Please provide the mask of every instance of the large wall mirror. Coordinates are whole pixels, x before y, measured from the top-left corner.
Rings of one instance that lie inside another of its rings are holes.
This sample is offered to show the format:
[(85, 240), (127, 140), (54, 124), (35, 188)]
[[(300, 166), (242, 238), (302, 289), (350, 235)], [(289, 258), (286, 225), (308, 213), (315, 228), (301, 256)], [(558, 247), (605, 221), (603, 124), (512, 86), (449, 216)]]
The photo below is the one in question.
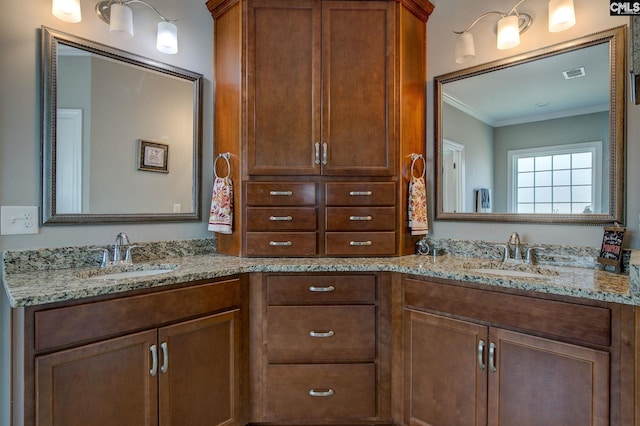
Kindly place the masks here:
[(622, 26), (529, 53), (439, 76), (435, 80), (436, 220), (446, 220), (599, 224), (624, 221), (624, 175), (626, 83), (626, 27)]
[(201, 126), (202, 75), (198, 74), (43, 27), (42, 38), (42, 224), (181, 221), (200, 220), (201, 140)]

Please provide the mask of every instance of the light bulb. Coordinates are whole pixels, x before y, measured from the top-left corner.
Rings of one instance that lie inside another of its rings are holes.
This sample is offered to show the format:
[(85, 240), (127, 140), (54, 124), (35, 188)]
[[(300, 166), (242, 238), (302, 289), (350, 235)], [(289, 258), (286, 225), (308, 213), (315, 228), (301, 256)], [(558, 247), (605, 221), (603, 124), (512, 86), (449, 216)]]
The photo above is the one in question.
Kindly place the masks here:
[(178, 52), (177, 37), (177, 27), (171, 22), (162, 21), (158, 23), (157, 40), (157, 50), (163, 53), (170, 54), (175, 54)]
[(574, 26), (576, 22), (573, 0), (549, 0), (549, 17), (548, 28), (550, 32), (561, 32)]
[(133, 35), (133, 14), (131, 8), (123, 4), (117, 3), (113, 3), (110, 8), (110, 31), (112, 32), (125, 34), (132, 38)]
[(77, 23), (81, 21), (81, 9), (80, 0), (53, 0), (52, 5), (52, 14), (57, 18), (64, 21), (72, 23)]
[(519, 16), (511, 15), (502, 18), (498, 21), (497, 40), (497, 48), (501, 50), (509, 49), (517, 46), (520, 44), (519, 29)]

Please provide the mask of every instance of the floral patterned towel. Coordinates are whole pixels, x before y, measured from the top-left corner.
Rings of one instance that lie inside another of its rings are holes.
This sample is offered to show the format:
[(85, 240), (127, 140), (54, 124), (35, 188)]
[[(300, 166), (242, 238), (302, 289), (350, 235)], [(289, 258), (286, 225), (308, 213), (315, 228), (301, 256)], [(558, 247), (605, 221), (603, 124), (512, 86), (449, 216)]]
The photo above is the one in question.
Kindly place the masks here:
[(233, 208), (233, 185), (231, 179), (228, 177), (216, 177), (214, 183), (212, 197), (208, 230), (211, 231), (226, 234), (232, 234)]
[(412, 235), (423, 235), (428, 234), (427, 209), (426, 194), (426, 188), (424, 176), (416, 177), (412, 175), (409, 185), (408, 196), (408, 211), (409, 225)]

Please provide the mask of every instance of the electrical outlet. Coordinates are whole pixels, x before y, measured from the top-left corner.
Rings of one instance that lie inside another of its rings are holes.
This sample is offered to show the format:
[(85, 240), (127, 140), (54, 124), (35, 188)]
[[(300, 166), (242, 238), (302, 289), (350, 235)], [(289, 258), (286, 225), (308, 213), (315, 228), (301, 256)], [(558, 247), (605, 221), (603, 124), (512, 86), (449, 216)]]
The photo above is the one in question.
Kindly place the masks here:
[(6, 235), (29, 234), (36, 234), (39, 232), (38, 213), (38, 206), (0, 206), (0, 235)]

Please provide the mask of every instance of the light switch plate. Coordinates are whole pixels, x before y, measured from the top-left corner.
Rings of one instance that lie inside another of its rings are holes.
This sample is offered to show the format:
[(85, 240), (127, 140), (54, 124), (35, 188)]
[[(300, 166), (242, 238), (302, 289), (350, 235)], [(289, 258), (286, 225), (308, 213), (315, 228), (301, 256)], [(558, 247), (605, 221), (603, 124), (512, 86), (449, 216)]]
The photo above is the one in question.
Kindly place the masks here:
[(0, 206), (0, 235), (6, 235), (29, 234), (37, 234), (39, 231), (39, 225), (38, 206)]

